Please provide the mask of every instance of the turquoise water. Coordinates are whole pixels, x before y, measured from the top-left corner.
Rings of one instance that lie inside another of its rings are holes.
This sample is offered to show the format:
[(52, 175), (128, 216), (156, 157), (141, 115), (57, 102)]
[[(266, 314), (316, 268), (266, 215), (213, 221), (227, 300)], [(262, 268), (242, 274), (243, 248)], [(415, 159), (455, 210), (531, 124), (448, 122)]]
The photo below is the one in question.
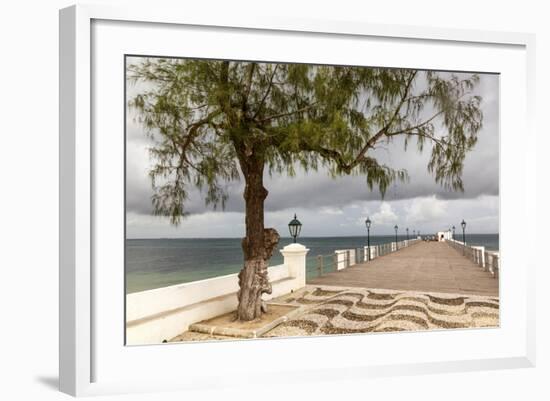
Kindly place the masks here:
[[(130, 293), (235, 273), (241, 269), (243, 262), (240, 238), (217, 238), (213, 239), (126, 239), (126, 292)], [(301, 237), (298, 242), (310, 249), (306, 265), (308, 278), (316, 274), (316, 260), (318, 255), (332, 255), (336, 249), (345, 249), (360, 248), (366, 245), (366, 237)], [(484, 246), (489, 250), (499, 250), (499, 234), (470, 234), (466, 239), (469, 244)], [(371, 236), (371, 245), (387, 243), (394, 241), (396, 236)], [(275, 251), (269, 265), (277, 265), (283, 263), (281, 252)], [(290, 238), (282, 238), (278, 246), (279, 250), (291, 242)], [(398, 236), (398, 240), (405, 240), (406, 236)], [(456, 240), (462, 240), (461, 236), (457, 235)]]

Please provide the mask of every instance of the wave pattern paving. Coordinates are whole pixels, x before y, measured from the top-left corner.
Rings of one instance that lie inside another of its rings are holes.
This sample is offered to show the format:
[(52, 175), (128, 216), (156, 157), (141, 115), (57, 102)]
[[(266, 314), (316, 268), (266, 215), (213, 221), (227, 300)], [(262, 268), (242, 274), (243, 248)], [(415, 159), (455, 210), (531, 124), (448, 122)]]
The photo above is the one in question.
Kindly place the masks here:
[(302, 291), (297, 294), (291, 294), (276, 301), (292, 305), (308, 306), (304, 312), (271, 330), (263, 337), (345, 334), (377, 332), (386, 332), (493, 327), (499, 327), (499, 299), (495, 297), (469, 295), (425, 293), (376, 289), (347, 289), (337, 290), (318, 287)]

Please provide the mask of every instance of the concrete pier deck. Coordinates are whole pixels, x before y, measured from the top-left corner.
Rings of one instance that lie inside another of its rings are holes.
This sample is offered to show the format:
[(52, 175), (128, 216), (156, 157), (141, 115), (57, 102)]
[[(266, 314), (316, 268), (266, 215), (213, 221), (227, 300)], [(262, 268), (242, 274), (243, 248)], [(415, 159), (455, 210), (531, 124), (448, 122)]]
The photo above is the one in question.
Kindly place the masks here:
[(320, 277), (308, 279), (307, 284), (314, 285), (390, 289), (397, 290), (420, 291), (491, 296), (499, 296), (499, 280), (495, 278), (444, 242), (421, 242), (415, 245), (375, 259), (368, 262), (355, 265), (340, 271), (327, 273)]

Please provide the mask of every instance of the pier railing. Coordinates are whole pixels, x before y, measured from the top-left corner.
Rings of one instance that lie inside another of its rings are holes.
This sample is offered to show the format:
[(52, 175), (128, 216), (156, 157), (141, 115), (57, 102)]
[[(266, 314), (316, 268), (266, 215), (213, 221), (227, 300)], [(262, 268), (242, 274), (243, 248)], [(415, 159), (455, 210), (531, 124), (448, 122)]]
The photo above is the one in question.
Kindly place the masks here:
[(360, 248), (356, 248), (335, 250), (334, 253), (326, 255), (318, 255), (316, 258), (316, 265), (317, 275), (321, 276), (326, 273), (342, 270), (357, 264), (366, 263), (372, 260), (408, 247), (413, 245), (421, 241), (420, 239), (412, 239), (395, 242), (366, 246)]
[(472, 246), (456, 240), (447, 240), (448, 244), (455, 249), (471, 260), (485, 271), (488, 271), (493, 277), (498, 278), (500, 269), (500, 256), (498, 252), (487, 251), (484, 246)]

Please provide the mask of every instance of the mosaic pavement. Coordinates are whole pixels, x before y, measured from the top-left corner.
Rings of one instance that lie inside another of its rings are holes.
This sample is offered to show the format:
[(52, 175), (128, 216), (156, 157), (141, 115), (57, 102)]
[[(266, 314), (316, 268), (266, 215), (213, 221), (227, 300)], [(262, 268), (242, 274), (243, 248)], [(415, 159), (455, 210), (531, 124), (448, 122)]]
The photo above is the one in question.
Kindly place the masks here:
[(492, 327), (499, 327), (499, 299), (495, 297), (402, 291), (376, 289), (316, 287), (307, 286), (304, 290), (278, 298), (272, 302), (304, 306), (305, 311), (263, 335), (267, 337), (322, 335), (379, 332), (412, 331), (439, 329), (450, 329)]

